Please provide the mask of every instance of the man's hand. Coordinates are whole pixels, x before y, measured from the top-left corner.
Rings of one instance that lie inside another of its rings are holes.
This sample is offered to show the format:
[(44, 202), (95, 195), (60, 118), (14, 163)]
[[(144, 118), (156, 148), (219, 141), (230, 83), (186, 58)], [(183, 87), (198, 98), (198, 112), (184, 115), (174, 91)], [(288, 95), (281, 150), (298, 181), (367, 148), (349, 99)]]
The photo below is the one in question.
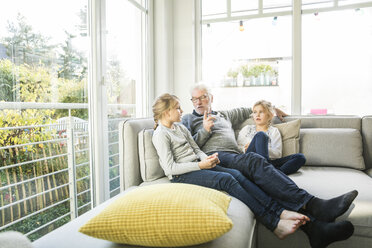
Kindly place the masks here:
[(207, 114), (207, 111), (204, 112), (203, 125), (204, 129), (208, 132), (210, 132), (212, 127), (214, 126), (214, 123), (215, 117), (212, 116)]
[(285, 113), (281, 110), (277, 108), (274, 108), (276, 116), (282, 121), (284, 121), (284, 117), (289, 115)]

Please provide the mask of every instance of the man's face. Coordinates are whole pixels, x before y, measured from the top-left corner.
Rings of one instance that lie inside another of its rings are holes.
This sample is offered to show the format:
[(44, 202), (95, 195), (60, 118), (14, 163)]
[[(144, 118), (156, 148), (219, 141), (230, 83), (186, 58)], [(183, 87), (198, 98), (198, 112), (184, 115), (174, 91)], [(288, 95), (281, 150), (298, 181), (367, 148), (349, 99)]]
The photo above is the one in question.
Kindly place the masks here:
[(213, 100), (213, 96), (212, 95), (208, 95), (206, 91), (202, 90), (194, 89), (196, 90), (193, 90), (191, 95), (192, 97), (192, 99), (191, 99), (195, 110), (198, 114), (203, 115), (206, 110), (208, 112), (211, 109), (209, 109)]

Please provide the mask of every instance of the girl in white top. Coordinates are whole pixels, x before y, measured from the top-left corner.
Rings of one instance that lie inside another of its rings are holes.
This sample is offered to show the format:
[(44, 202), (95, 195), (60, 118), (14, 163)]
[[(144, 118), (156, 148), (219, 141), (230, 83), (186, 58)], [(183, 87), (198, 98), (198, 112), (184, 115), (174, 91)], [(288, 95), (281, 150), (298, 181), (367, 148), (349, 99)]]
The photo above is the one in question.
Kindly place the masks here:
[(254, 152), (259, 154), (267, 159), (269, 163), (273, 164), (278, 169), (287, 175), (296, 172), (301, 166), (305, 164), (306, 160), (303, 154), (299, 153), (290, 155), (282, 158), (282, 139), (279, 130), (271, 125), (272, 120), (274, 116), (273, 113), (273, 107), (271, 103), (262, 99), (254, 104), (252, 116), (256, 125), (246, 125), (239, 133), (237, 141), (239, 146), (243, 152)]
[(281, 239), (294, 232), (302, 225), (311, 220), (306, 216), (292, 211), (286, 210), (276, 201), (259, 188), (258, 186), (245, 177), (237, 170), (222, 167), (218, 165), (219, 161), (217, 153), (207, 156), (196, 144), (187, 128), (180, 124), (182, 113), (178, 99), (175, 95), (163, 94), (154, 102), (153, 109), (155, 124), (155, 129), (152, 140), (159, 157), (159, 162), (165, 173), (172, 183), (189, 183), (224, 191), (240, 200), (250, 208), (258, 220)]

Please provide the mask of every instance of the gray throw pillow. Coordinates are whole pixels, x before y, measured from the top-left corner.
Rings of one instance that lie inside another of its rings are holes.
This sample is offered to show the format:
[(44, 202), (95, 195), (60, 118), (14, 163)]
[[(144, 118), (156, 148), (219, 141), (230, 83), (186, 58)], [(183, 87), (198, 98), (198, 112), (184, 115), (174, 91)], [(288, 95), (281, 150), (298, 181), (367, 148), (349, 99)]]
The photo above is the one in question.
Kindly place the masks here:
[(142, 179), (145, 182), (153, 181), (157, 179), (161, 178), (165, 176), (164, 172), (160, 165), (158, 155), (156, 150), (152, 142), (152, 138), (154, 130), (152, 129), (145, 129), (140, 131), (138, 135), (138, 148), (140, 164), (140, 171)]
[(306, 165), (317, 166), (339, 166), (352, 168), (361, 170), (365, 169), (365, 165), (363, 157), (363, 150), (362, 137), (360, 133), (357, 129), (347, 128), (309, 128), (307, 129), (301, 129), (300, 136), (300, 152), (304, 154), (306, 158)]

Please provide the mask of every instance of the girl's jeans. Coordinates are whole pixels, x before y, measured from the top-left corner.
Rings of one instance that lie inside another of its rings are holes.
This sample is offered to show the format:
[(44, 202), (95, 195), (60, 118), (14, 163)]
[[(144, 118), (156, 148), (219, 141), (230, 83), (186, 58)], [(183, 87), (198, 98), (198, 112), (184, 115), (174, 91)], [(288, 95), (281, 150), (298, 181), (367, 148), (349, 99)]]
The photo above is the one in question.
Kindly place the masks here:
[(269, 157), (268, 146), (269, 138), (266, 133), (260, 131), (255, 135), (247, 149), (245, 153), (253, 152), (257, 153), (267, 159), (269, 163), (273, 165), (276, 168), (280, 170), (287, 175), (294, 173), (299, 170), (301, 166), (305, 164), (306, 160), (304, 155), (300, 153), (293, 154), (288, 156), (277, 159), (270, 160)]

